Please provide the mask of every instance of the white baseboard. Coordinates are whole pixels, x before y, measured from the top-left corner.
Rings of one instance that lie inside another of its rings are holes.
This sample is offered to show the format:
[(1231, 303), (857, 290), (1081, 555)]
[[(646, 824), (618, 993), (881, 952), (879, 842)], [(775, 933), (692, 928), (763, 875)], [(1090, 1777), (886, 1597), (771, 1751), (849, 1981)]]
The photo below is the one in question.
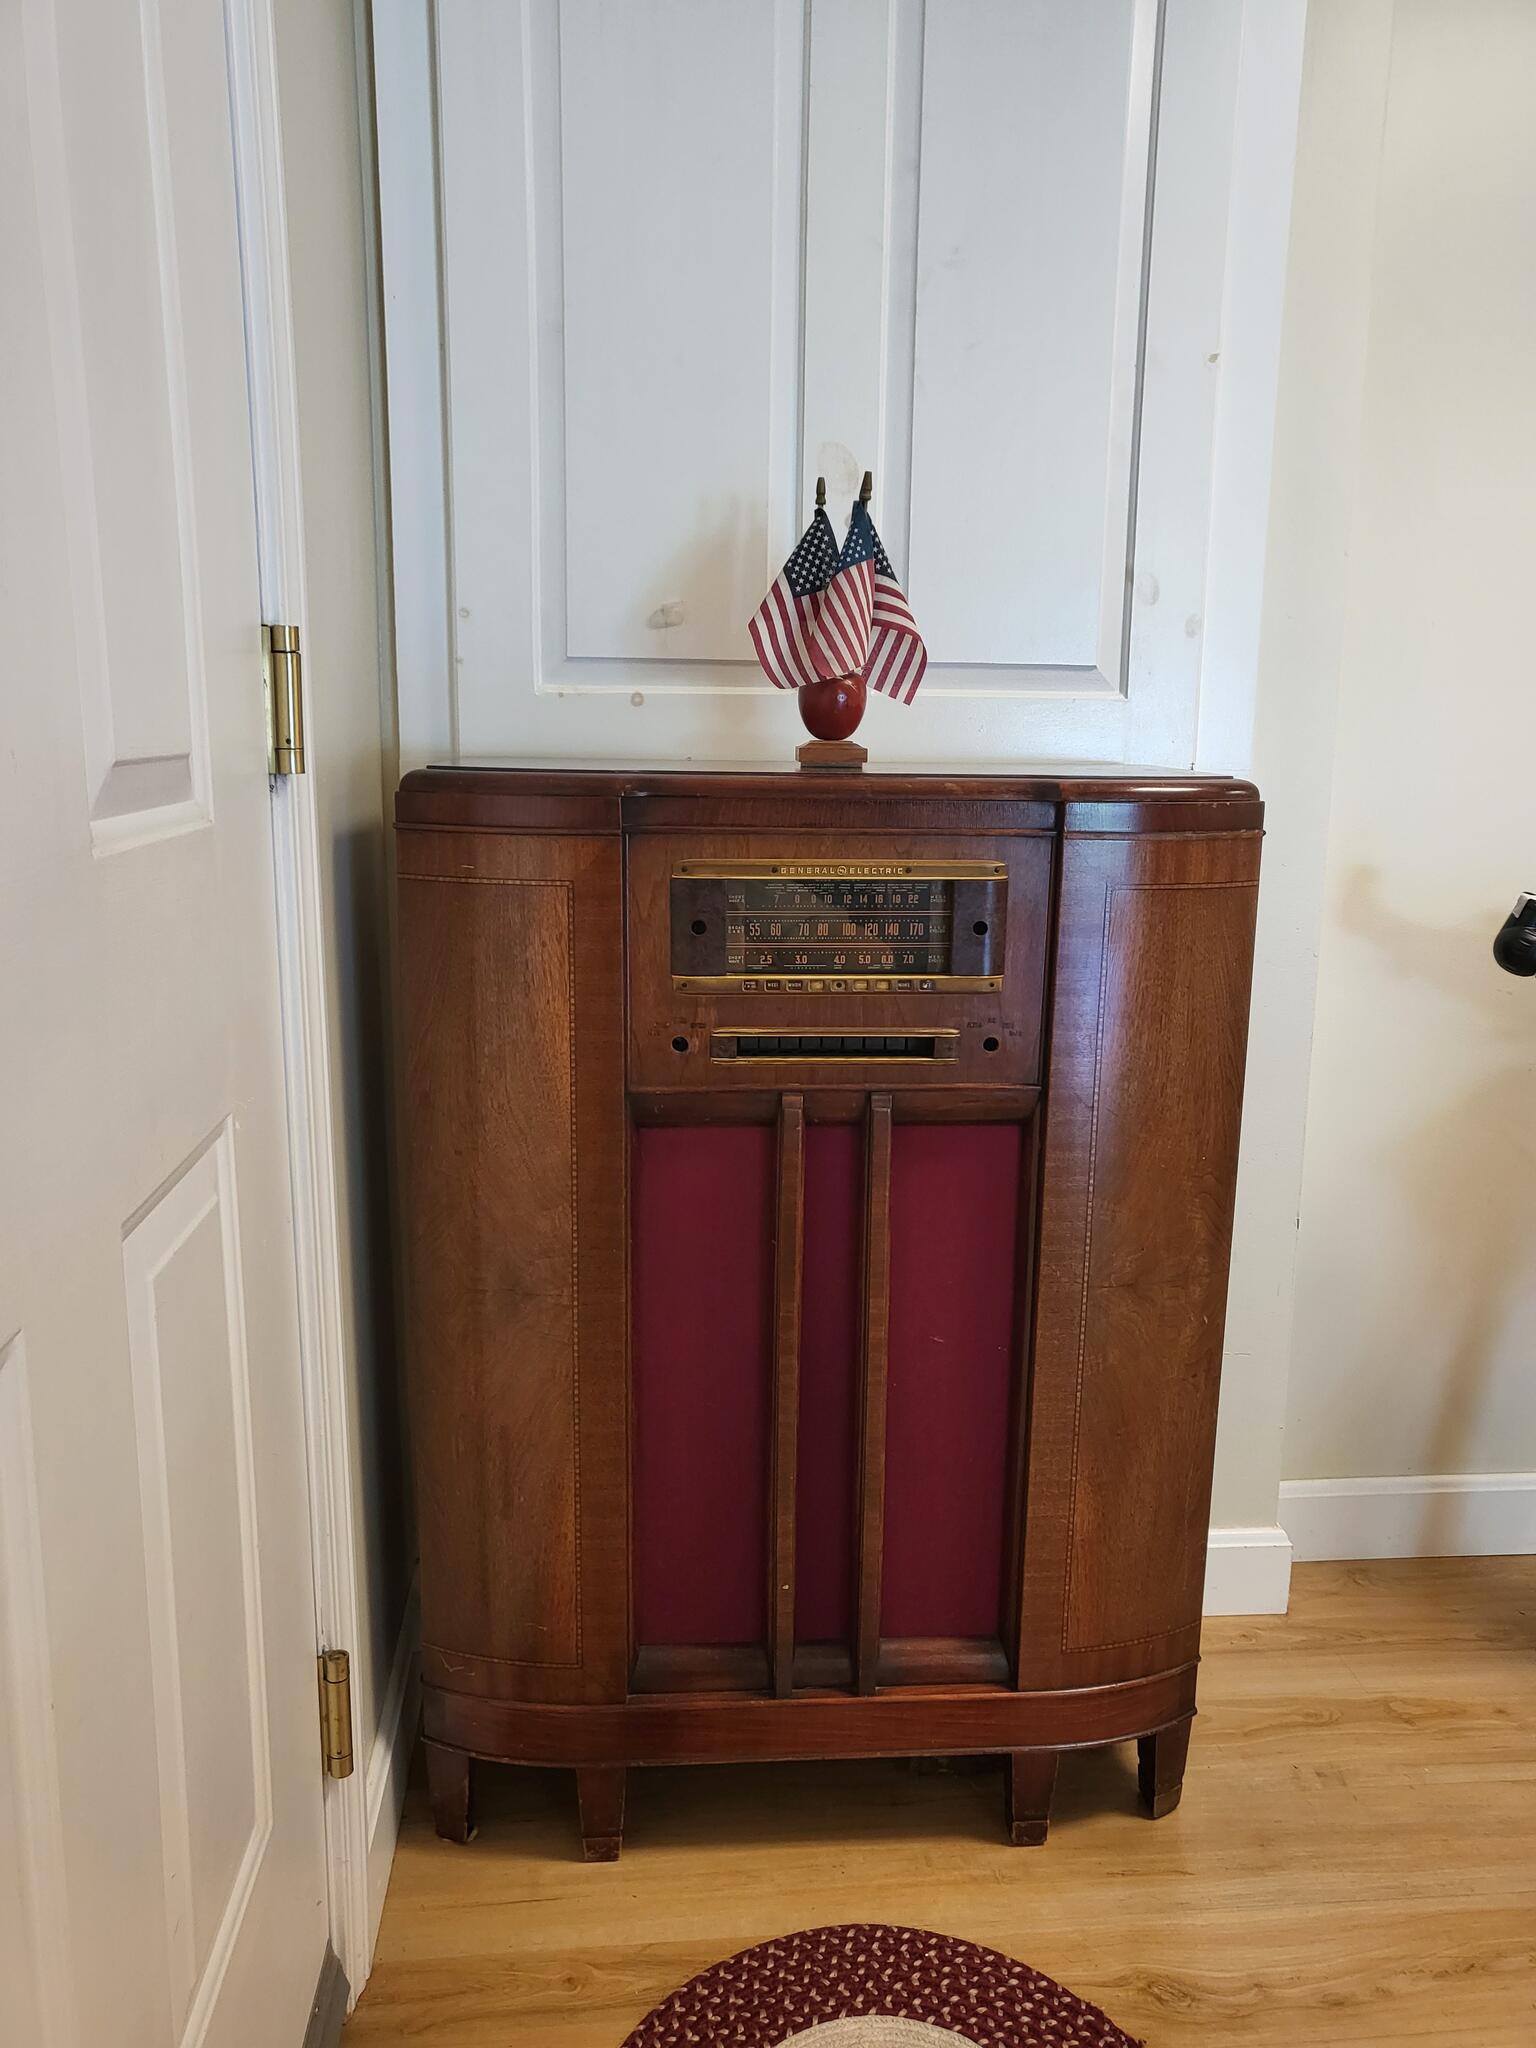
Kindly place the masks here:
[(414, 1582), (407, 1600), (367, 1769), (369, 1953), (371, 1957), (381, 1917), (398, 1834), (419, 1712), (419, 1592)]
[(1536, 1473), (1444, 1475), (1285, 1481), (1280, 1486), (1279, 1514), (1299, 1561), (1526, 1554), (1536, 1553)]
[(1292, 1556), (1291, 1543), (1283, 1529), (1275, 1525), (1248, 1527), (1214, 1527), (1209, 1531), (1203, 1612), (1208, 1616), (1286, 1613)]

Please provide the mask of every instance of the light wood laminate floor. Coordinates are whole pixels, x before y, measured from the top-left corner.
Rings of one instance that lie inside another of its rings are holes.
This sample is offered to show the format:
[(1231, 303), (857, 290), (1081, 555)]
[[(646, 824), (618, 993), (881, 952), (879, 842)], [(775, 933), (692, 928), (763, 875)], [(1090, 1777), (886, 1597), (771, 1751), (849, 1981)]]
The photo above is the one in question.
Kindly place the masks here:
[(345, 2035), (345, 2048), (428, 2042), (435, 2048), (612, 2048), (668, 1990), (732, 1951), (795, 1929), (860, 1918), (919, 1925), (991, 1945), (1042, 1969), (1098, 2004), (1152, 2048), (1316, 2046), (1531, 2048), (1536, 2044), (1536, 1558), (1300, 1566), (1289, 1617), (1208, 1623), (1200, 1705), (1182, 1808), (1156, 1824), (1136, 1812), (1133, 1747), (1066, 1758), (1048, 1845), (1014, 1850), (1001, 1839), (1001, 1777), (991, 1769), (933, 1776), (890, 1762), (632, 1772), (624, 1859), (608, 1867), (579, 1863), (571, 1780), (560, 1772), (484, 1770), (478, 1795), (481, 1833), (468, 1849), (436, 1842), (420, 1791), (413, 1789), (386, 1907), (374, 1975)]

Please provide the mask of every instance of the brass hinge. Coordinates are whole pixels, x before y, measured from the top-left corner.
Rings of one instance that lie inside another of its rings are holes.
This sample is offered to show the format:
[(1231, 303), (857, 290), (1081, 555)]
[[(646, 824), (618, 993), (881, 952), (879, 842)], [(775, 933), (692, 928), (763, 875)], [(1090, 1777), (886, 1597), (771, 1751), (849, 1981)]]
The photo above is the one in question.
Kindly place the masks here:
[(323, 1770), (330, 1777), (339, 1779), (351, 1776), (354, 1766), (349, 1653), (331, 1649), (318, 1656), (319, 1696)]
[(299, 775), (305, 771), (305, 748), (302, 683), (302, 666), (298, 629), (292, 626), (262, 625), (264, 695), (266, 704), (268, 744), (268, 772), (272, 775)]

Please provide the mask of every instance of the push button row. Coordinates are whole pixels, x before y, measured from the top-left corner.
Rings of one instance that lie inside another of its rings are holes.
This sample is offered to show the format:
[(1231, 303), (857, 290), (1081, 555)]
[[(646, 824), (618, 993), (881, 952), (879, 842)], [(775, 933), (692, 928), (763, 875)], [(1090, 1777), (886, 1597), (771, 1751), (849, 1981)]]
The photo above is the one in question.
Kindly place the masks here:
[(767, 979), (745, 978), (739, 984), (742, 993), (829, 993), (833, 994), (935, 992), (938, 984), (932, 979), (870, 979)]

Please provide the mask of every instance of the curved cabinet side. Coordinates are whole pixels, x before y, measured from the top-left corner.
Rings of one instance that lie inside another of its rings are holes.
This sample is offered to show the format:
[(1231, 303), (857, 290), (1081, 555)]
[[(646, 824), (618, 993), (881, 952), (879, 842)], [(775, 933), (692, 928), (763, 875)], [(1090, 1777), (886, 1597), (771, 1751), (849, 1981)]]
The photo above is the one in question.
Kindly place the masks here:
[(625, 1150), (627, 1134), (622, 1075), (621, 856), (615, 838), (405, 833), (400, 836), (401, 1124), (408, 1364), (422, 1559), (423, 1677), (430, 1688), (510, 1700), (581, 1703), (623, 1698), (628, 1667)]
[(1246, 1037), (1260, 840), (1256, 832), (1205, 836), (1073, 835), (1063, 842), (1045, 1127), (1019, 1655), (1021, 1686), (1078, 1686), (1120, 1682), (1183, 1665), (1198, 1649)]

